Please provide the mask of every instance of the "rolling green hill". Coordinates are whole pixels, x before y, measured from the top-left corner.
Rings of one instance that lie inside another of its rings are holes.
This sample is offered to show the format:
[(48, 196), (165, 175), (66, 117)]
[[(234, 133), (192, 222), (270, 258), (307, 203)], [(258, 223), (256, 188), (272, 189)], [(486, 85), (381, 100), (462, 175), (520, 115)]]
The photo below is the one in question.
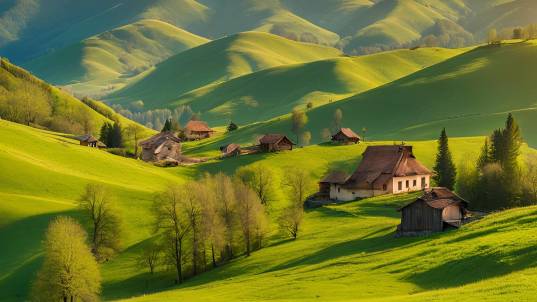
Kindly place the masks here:
[[(488, 135), (492, 129), (501, 127), (508, 112), (512, 112), (520, 123), (526, 140), (533, 146), (537, 145), (537, 137), (532, 130), (535, 126), (537, 92), (534, 88), (535, 76), (530, 70), (537, 67), (537, 41), (504, 44), (500, 47), (490, 46), (480, 47), (393, 82), (346, 99), (307, 111), (309, 122), (305, 129), (313, 134), (312, 142), (320, 142), (320, 129), (332, 127), (331, 121), (335, 108), (341, 108), (344, 116), (343, 125), (359, 131), (366, 126), (368, 138), (382, 140), (431, 139), (437, 137), (440, 129), (446, 127), (451, 136)], [(245, 127), (210, 145), (203, 146), (207, 151), (228, 142), (250, 143), (256, 136), (264, 133), (281, 132), (290, 134), (291, 125), (287, 116), (278, 119)]]
[(93, 96), (107, 94), (124, 86), (131, 80), (140, 74), (169, 57), (187, 49), (206, 43), (208, 40), (185, 31), (165, 22), (148, 19), (124, 26), (88, 39), (28, 63), (26, 67), (39, 76), (46, 79), (56, 85), (65, 86), (80, 95), (89, 95)]
[(59, 50), (98, 34), (144, 19), (158, 19), (202, 36), (214, 39), (244, 31), (264, 31), (297, 40), (329, 45), (337, 45), (349, 53), (361, 53), (396, 47), (401, 44), (421, 43), (424, 38), (432, 34), (437, 38), (438, 46), (458, 47), (483, 40), (490, 27), (500, 28), (524, 25), (537, 22), (536, 14), (537, 4), (530, 0), (485, 1), (481, 0), (378, 0), (339, 0), (317, 1), (291, 0), (234, 0), (225, 2), (214, 0), (98, 0), (85, 3), (77, 2), (66, 3), (61, 0), (12, 0), (3, 2), (0, 7), (0, 55), (7, 56), (19, 64), (53, 51)]
[(207, 85), (226, 81), (233, 78), (256, 71), (277, 66), (314, 61), (338, 56), (341, 52), (336, 49), (317, 45), (296, 42), (270, 34), (255, 32), (247, 32), (216, 40), (178, 54), (159, 64), (142, 78), (121, 90), (110, 95), (105, 99), (114, 103), (125, 104), (138, 100), (143, 100), (147, 108), (162, 108), (166, 103), (176, 99), (182, 94)]
[(308, 63), (282, 66), (253, 73), (227, 81), (223, 83), (204, 87), (185, 94), (167, 106), (176, 106), (180, 104), (188, 104), (195, 112), (203, 112), (203, 119), (213, 124), (219, 125), (226, 124), (231, 120), (240, 124), (247, 124), (270, 119), (287, 113), (297, 106), (305, 106), (309, 101), (315, 106), (323, 105), (382, 85), (467, 51), (463, 49), (455, 50), (436, 48), (424, 48), (415, 50), (401, 50), (360, 57), (341, 57)]
[(144, 218), (153, 199), (153, 193), (170, 182), (180, 182), (183, 178), (167, 170), (157, 168), (151, 165), (117, 156), (96, 149), (79, 146), (77, 142), (55, 133), (40, 130), (0, 120), (0, 168), (1, 172), (0, 179), (0, 241), (9, 244), (3, 246), (0, 259), (0, 300), (23, 300), (27, 294), (29, 283), (40, 263), (41, 247), (41, 238), (50, 218), (59, 215), (78, 215), (74, 210), (78, 199), (86, 184), (95, 182), (103, 184), (113, 192), (115, 201), (125, 213), (126, 232), (125, 245), (129, 245), (148, 235)]

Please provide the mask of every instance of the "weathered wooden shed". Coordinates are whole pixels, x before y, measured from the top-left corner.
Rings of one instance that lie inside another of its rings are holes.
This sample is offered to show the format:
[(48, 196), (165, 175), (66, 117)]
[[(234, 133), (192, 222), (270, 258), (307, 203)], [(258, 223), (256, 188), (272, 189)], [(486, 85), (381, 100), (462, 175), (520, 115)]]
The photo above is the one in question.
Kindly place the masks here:
[(91, 135), (84, 135), (79, 137), (75, 138), (78, 140), (79, 140), (81, 146), (84, 146), (96, 148), (106, 148), (106, 146), (105, 144), (101, 142), (93, 136)]
[(341, 144), (350, 144), (355, 143), (353, 144), (358, 144), (361, 140), (360, 136), (355, 133), (352, 129), (348, 128), (341, 128), (337, 133), (333, 135), (331, 140), (336, 143)]
[(443, 231), (449, 228), (459, 228), (467, 215), (467, 210), (468, 202), (446, 188), (441, 187), (428, 190), (421, 197), (399, 209), (401, 213), (401, 223), (398, 227), (398, 235), (408, 236), (433, 233)]
[(172, 132), (169, 131), (160, 133), (144, 141), (139, 144), (142, 148), (142, 152), (141, 156), (142, 160), (149, 162), (154, 162), (164, 160), (166, 159), (179, 160), (181, 159), (181, 140)]
[(229, 157), (233, 157), (241, 155), (241, 146), (238, 144), (228, 144), (230, 145), (222, 146), (220, 149), (222, 153), (221, 157), (224, 158)]
[(282, 134), (267, 134), (259, 140), (259, 147), (262, 152), (274, 152), (288, 150), (292, 150), (295, 144), (286, 136)]

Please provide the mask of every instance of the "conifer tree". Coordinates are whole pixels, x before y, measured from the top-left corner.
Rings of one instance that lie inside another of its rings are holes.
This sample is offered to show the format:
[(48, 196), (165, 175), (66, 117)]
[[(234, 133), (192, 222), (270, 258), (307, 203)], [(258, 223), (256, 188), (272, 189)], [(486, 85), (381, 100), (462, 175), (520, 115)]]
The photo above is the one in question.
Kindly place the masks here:
[(481, 150), (480, 156), (479, 156), (477, 164), (478, 169), (481, 170), (488, 164), (492, 163), (493, 161), (491, 153), (491, 148), (489, 143), (489, 139), (487, 138)]
[(162, 132), (164, 132), (171, 131), (172, 125), (171, 126), (171, 121), (170, 119), (166, 119), (165, 123), (161, 131)]
[(435, 174), (434, 179), (438, 186), (446, 187), (451, 190), (454, 188), (456, 179), (456, 168), (453, 162), (450, 150), (449, 151), (448, 137), (444, 128), (441, 133), (440, 137), (438, 141), (438, 152), (436, 158), (436, 163), (434, 167)]

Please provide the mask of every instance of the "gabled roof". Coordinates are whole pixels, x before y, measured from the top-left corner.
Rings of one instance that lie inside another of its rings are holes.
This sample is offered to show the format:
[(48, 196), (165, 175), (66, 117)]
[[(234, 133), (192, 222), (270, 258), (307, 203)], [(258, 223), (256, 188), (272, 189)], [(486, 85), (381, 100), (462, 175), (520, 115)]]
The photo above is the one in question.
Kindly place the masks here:
[(276, 144), (285, 139), (286, 139), (292, 144), (294, 144), (288, 137), (282, 134), (267, 134), (265, 135), (258, 141), (262, 144)]
[(348, 128), (341, 128), (340, 131), (333, 136), (334, 137), (338, 134), (340, 133), (347, 137), (348, 138), (354, 138), (361, 139), (361, 137), (355, 133), (352, 129)]
[(170, 131), (165, 131), (167, 132), (162, 132), (157, 134), (146, 140), (139, 143), (140, 146), (148, 148), (158, 147), (159, 146), (163, 143), (168, 140), (178, 143), (182, 142), (181, 141), (174, 133)]
[(430, 170), (420, 163), (413, 154), (412, 150), (412, 146), (392, 145), (385, 145), (383, 146), (369, 146), (363, 154), (363, 158), (357, 169), (349, 179), (345, 182), (344, 186), (349, 188), (368, 189), (379, 189), (391, 179), (394, 177), (400, 177), (418, 175), (428, 175), (432, 174)]
[(87, 135), (84, 135), (76, 137), (76, 139), (82, 142), (94, 143), (99, 141), (94, 137), (94, 136), (86, 134)]
[(443, 209), (449, 206), (454, 205), (462, 205), (465, 209), (468, 205), (468, 202), (450, 190), (444, 187), (436, 187), (425, 191), (423, 195), (416, 200), (402, 207), (400, 210), (411, 205), (416, 202), (425, 202), (429, 206), (433, 208), (439, 209)]
[(240, 149), (240, 145), (238, 144), (230, 144), (226, 146), (223, 146), (221, 149), (222, 153), (227, 154), (231, 153), (238, 149)]
[(186, 124), (185, 129), (189, 131), (204, 132), (214, 132), (208, 125), (207, 123), (203, 121), (199, 121), (191, 120)]
[(339, 171), (335, 171), (326, 175), (320, 182), (321, 183), (339, 184), (343, 184), (348, 179), (350, 175), (345, 172)]

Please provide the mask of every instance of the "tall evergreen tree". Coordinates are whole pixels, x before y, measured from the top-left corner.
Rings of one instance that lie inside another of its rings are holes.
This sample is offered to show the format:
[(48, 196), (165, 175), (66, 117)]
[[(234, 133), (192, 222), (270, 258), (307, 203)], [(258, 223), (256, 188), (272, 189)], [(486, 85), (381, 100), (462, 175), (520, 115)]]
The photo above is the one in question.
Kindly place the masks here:
[(117, 122), (114, 122), (110, 134), (110, 143), (109, 147), (114, 148), (122, 148), (123, 146), (123, 138), (121, 125)]
[(102, 126), (100, 132), (100, 141), (101, 141), (109, 147), (110, 139), (111, 139), (110, 136), (111, 130), (113, 127), (111, 123), (107, 122), (105, 122)]
[(171, 119), (166, 119), (165, 123), (161, 131), (161, 132), (165, 132), (173, 130), (170, 128), (172, 128)]
[(518, 170), (518, 163), (517, 161), (520, 154), (520, 149), (522, 142), (522, 138), (520, 129), (512, 114), (509, 114), (506, 122), (506, 126), (503, 132), (503, 157), (502, 165), (504, 169), (507, 174), (514, 173)]
[(435, 174), (434, 179), (438, 185), (453, 190), (455, 185), (456, 177), (456, 168), (453, 162), (450, 150), (449, 149), (448, 137), (445, 128), (444, 128), (441, 133), (440, 137), (438, 141), (438, 152), (436, 158), (436, 163), (434, 167)]
[(491, 148), (489, 143), (489, 139), (487, 138), (481, 150), (480, 156), (479, 156), (477, 164), (478, 169), (481, 170), (487, 165), (493, 162), (493, 159), (491, 153)]

